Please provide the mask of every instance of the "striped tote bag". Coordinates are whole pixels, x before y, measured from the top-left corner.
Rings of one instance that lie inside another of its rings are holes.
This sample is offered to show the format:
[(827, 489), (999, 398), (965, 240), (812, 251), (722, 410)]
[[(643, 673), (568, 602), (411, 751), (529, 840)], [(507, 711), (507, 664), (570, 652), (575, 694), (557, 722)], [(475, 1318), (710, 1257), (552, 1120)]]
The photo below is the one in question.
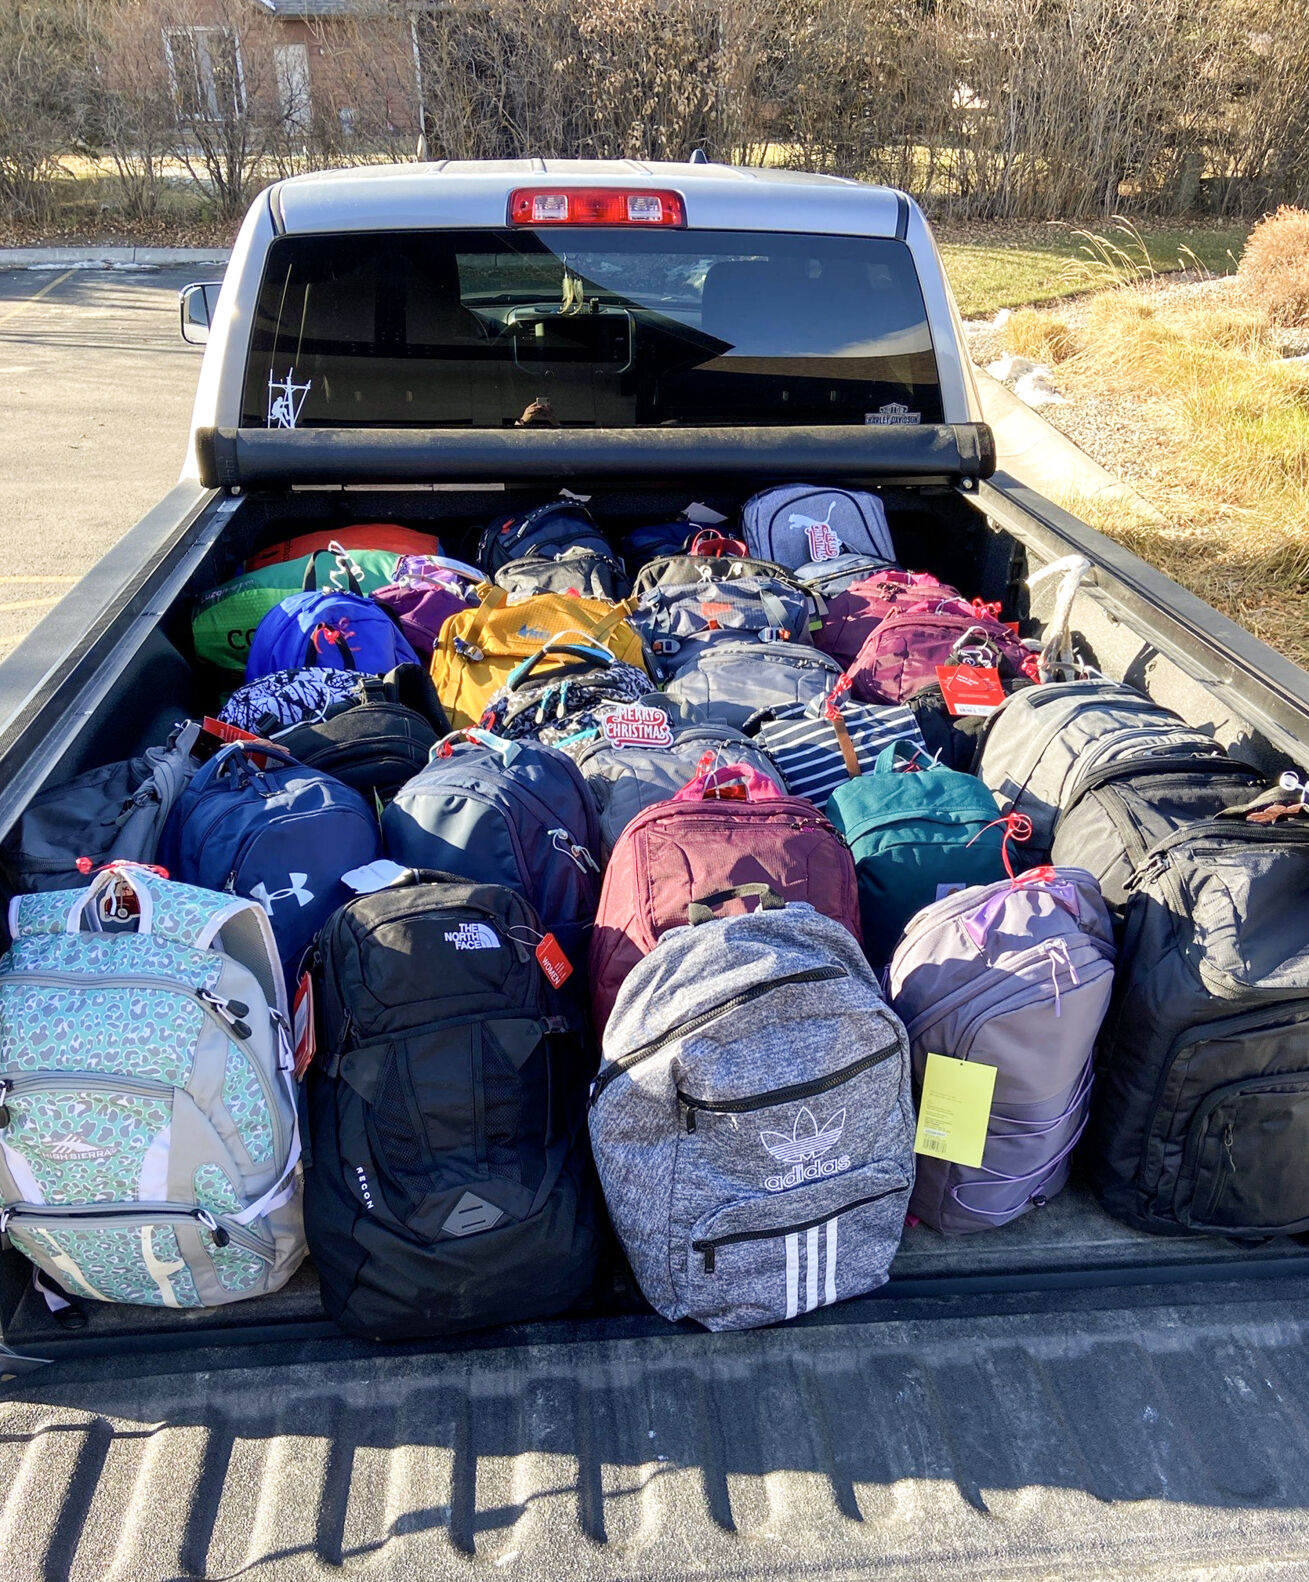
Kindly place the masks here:
[(849, 682), (843, 677), (826, 697), (778, 707), (755, 716), (745, 728), (781, 770), (789, 794), (806, 798), (822, 808), (836, 787), (872, 769), (881, 751), (900, 739), (926, 752), (926, 745), (913, 712), (904, 705), (877, 706), (853, 701), (846, 696)]

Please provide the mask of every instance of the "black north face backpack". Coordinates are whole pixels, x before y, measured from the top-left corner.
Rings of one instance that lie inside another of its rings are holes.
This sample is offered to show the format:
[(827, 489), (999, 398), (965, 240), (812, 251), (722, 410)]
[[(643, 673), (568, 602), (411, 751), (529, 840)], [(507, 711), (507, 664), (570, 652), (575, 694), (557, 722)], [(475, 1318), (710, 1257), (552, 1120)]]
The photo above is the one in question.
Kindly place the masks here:
[(586, 1076), (581, 1038), (559, 1015), (532, 946), (543, 932), (533, 908), (508, 888), (477, 884), (430, 872), (410, 873), (390, 887), (352, 899), (335, 913), (319, 935), (314, 968), (319, 1046), (308, 1081), (309, 1157), (305, 1190), (306, 1231), (328, 1314), (352, 1334), (377, 1340), (436, 1335), (551, 1316), (578, 1304), (588, 1296), (596, 1260), (596, 1200), (584, 1122)]

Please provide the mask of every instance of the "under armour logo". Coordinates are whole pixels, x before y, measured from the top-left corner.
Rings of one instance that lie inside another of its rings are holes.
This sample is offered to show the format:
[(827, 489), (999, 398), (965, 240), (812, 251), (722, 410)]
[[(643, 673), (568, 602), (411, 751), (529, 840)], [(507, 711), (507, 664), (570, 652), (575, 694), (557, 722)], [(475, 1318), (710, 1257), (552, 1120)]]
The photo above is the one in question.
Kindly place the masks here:
[(275, 904), (290, 897), (294, 897), (302, 909), (315, 899), (314, 894), (305, 887), (308, 877), (305, 872), (288, 874), (289, 883), (286, 888), (270, 892), (262, 882), (252, 888), (251, 895), (271, 916)]

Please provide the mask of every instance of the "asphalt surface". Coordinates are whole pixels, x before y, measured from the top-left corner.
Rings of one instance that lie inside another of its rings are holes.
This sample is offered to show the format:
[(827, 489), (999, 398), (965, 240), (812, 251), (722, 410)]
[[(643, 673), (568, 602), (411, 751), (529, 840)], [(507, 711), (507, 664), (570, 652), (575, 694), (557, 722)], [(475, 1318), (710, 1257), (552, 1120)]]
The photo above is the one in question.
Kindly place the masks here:
[[(180, 341), (176, 291), (198, 275), (195, 270), (61, 268), (0, 271), (0, 657), (16, 644), (123, 533), (174, 484), (181, 466), (201, 351)], [(199, 271), (202, 278), (218, 278), (212, 265)]]

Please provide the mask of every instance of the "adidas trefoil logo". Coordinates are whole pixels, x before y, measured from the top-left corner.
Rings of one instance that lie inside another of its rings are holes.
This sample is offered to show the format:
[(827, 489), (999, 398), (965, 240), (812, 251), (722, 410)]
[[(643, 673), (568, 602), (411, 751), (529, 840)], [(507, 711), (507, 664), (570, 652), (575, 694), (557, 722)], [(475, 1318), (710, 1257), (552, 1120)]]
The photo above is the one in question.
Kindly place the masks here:
[(823, 1158), (842, 1140), (847, 1110), (841, 1109), (821, 1126), (806, 1105), (796, 1115), (791, 1135), (766, 1129), (759, 1134), (762, 1145), (773, 1158), (790, 1167), (784, 1174), (766, 1177), (764, 1184), (768, 1191), (779, 1192), (807, 1181), (842, 1173), (850, 1168), (851, 1160), (848, 1154), (832, 1159)]

